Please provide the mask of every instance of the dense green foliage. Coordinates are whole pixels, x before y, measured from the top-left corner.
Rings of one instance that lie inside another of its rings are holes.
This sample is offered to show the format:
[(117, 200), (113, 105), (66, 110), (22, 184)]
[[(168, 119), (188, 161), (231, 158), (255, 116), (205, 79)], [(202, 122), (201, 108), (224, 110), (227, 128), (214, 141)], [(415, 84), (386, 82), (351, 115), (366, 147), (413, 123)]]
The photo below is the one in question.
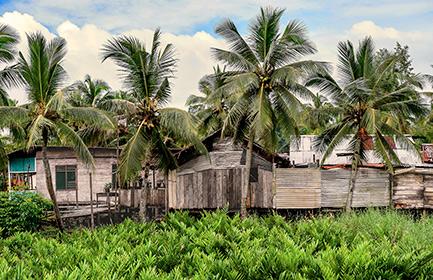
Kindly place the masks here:
[(433, 274), (432, 254), (433, 219), (427, 217), (415, 222), (409, 217), (393, 212), (368, 211), (362, 214), (345, 214), (337, 218), (327, 216), (290, 222), (277, 215), (260, 218), (254, 217), (242, 219), (237, 216), (231, 218), (223, 212), (207, 213), (197, 220), (184, 213), (170, 214), (164, 222), (139, 224), (128, 221), (120, 225), (102, 228), (92, 231), (85, 230), (62, 235), (59, 239), (43, 237), (39, 234), (22, 233), (0, 241), (0, 279), (42, 278), (50, 279), (276, 279), (426, 279)]
[(42, 221), (45, 217), (46, 211), (51, 209), (52, 205), (50, 201), (35, 193), (27, 192), (0, 192), (0, 236), (9, 236), (15, 233), (23, 231), (33, 231), (38, 229)]

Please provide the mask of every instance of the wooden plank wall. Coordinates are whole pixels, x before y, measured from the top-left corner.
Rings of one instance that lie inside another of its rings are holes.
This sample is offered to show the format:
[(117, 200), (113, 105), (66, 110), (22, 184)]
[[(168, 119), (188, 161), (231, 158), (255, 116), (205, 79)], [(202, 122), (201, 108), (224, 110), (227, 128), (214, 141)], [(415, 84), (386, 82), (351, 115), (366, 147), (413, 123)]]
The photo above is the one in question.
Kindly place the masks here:
[(346, 202), (348, 190), (348, 182), (350, 174), (347, 170), (341, 169), (330, 169), (332, 170), (321, 171), (321, 207), (328, 208), (340, 208), (344, 207)]
[(183, 173), (176, 176), (176, 184), (171, 186), (169, 204), (172, 209), (211, 209), (227, 207), (230, 209), (240, 209), (241, 188), (244, 177), (244, 168), (228, 168), (226, 169), (210, 169), (188, 173)]
[(319, 169), (303, 168), (275, 168), (276, 183), (275, 206), (278, 209), (303, 209), (320, 208), (321, 202), (321, 175)]
[(419, 170), (416, 172), (403, 174), (394, 176), (393, 181), (393, 202), (395, 207), (398, 208), (416, 209), (419, 208), (433, 208), (433, 175), (429, 174), (423, 174), (423, 170)]
[[(385, 170), (369, 168), (360, 168), (357, 177), (353, 197), (352, 207), (369, 207), (388, 206), (390, 201), (389, 180), (389, 175)], [(321, 170), (321, 208), (341, 208), (345, 206), (348, 192), (348, 188), (351, 171), (350, 169), (333, 169), (329, 170)]]
[[(390, 193), (389, 188), (389, 175), (385, 170), (369, 168), (360, 168), (358, 174), (353, 195), (352, 207), (369, 207), (388, 206), (389, 204)], [(332, 169), (330, 170), (322, 170), (321, 173), (322, 178), (321, 183), (322, 194), (321, 195), (321, 207), (326, 208), (340, 208), (345, 207), (349, 187), (350, 173), (351, 173), (350, 169)]]
[(424, 207), (427, 208), (433, 208), (433, 175), (424, 175)]
[[(253, 208), (300, 209), (327, 208), (344, 208), (346, 201), (351, 169), (333, 169), (329, 170), (288, 168), (284, 169), (275, 169), (275, 196), (272, 191), (273, 173), (259, 168), (258, 182), (252, 183), (249, 192), (248, 207)], [(226, 207), (232, 210), (240, 209), (241, 188), (245, 175), (245, 169), (237, 167), (221, 169), (210, 169), (188, 173), (184, 172), (180, 174), (173, 173), (169, 174), (168, 192), (169, 196), (169, 207), (173, 209), (212, 209)], [(393, 202), (396, 208), (433, 208), (433, 174), (406, 173), (394, 177), (392, 190)], [(367, 168), (360, 168), (353, 196), (352, 207), (378, 207), (390, 205), (390, 179), (386, 170)]]
[(258, 170), (258, 182), (252, 183), (250, 185), (250, 203), (249, 207), (254, 208), (272, 208), (273, 206), (272, 182), (273, 176), (272, 171), (266, 170), (259, 167)]
[(165, 188), (148, 188), (144, 189), (147, 191), (147, 205), (149, 206), (153, 206), (164, 207), (165, 205)]

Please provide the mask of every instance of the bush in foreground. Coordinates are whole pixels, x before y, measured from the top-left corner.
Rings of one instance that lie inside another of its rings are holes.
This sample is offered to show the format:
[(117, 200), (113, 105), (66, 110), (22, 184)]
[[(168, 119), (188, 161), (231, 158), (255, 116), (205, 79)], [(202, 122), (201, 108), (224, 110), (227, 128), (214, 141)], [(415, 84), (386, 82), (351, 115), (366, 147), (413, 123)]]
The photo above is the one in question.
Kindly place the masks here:
[(15, 233), (25, 231), (34, 231), (39, 227), (46, 214), (46, 211), (51, 209), (52, 205), (50, 201), (40, 196), (39, 194), (30, 192), (0, 192), (0, 236), (4, 237), (9, 236)]
[(433, 274), (433, 219), (428, 217), (414, 222), (410, 217), (394, 212), (367, 211), (361, 214), (347, 214), (336, 218), (324, 217), (288, 222), (279, 216), (253, 217), (242, 220), (237, 216), (231, 217), (222, 212), (206, 213), (197, 220), (184, 213), (170, 214), (164, 222), (140, 224), (129, 221), (119, 225), (100, 228), (92, 232), (84, 230), (62, 235), (57, 239), (44, 237), (39, 234), (21, 233), (7, 239), (0, 240), (0, 279), (25, 278), (52, 279), (331, 279), (430, 279)]

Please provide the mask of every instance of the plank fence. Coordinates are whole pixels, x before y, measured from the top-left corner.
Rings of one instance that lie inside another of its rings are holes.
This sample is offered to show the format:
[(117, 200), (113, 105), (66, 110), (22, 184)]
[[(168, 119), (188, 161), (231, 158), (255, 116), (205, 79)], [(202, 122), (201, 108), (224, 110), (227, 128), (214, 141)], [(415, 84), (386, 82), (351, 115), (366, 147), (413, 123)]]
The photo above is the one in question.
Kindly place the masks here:
[[(351, 169), (338, 168), (325, 170), (317, 168), (275, 168), (274, 172), (259, 168), (257, 181), (251, 183), (248, 192), (247, 207), (257, 209), (317, 209), (344, 208), (347, 198)], [(171, 173), (169, 177), (168, 199), (169, 209), (189, 209), (193, 210), (208, 209), (214, 209), (226, 207), (230, 210), (240, 210), (241, 187), (245, 179), (245, 167), (233, 167), (233, 168), (211, 169), (189, 172), (184, 172), (179, 174)], [(352, 207), (357, 208), (394, 206), (398, 208), (433, 208), (433, 172), (419, 171), (392, 176), (385, 170), (375, 168), (360, 168), (357, 177), (353, 197)]]

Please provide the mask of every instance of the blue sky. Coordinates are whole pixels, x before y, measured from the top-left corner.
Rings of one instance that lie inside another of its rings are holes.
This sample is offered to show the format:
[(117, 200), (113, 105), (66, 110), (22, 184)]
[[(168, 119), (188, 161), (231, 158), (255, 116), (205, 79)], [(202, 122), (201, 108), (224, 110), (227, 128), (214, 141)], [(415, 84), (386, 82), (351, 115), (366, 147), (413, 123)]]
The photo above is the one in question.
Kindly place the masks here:
[(213, 31), (216, 24), (224, 18), (231, 18), (244, 35), (248, 30), (248, 23), (259, 11), (260, 6), (269, 6), (280, 7), (286, 10), (282, 23), (294, 18), (304, 21), (310, 32), (310, 37), (316, 44), (319, 51), (315, 58), (332, 62), (336, 60), (336, 45), (341, 39), (356, 41), (367, 35), (371, 35), (375, 41), (377, 48), (385, 47), (392, 48), (396, 41), (409, 45), (415, 69), (420, 72), (432, 72), (430, 66), (433, 62), (433, 52), (430, 48), (433, 44), (433, 1), (381, 0), (355, 1), (333, 0), (323, 1), (289, 0), (245, 0), (241, 1), (229, 0), (204, 1), (200, 0), (149, 0), (145, 1), (125, 0), (62, 0), (20, 0), (10, 1), (0, 0), (0, 20), (15, 27), (23, 36), (25, 32), (41, 30), (48, 36), (61, 36), (67, 38), (69, 49), (68, 57), (65, 62), (71, 81), (81, 78), (87, 73), (99, 78), (104, 78), (115, 88), (121, 87), (115, 67), (109, 64), (100, 64), (98, 53), (101, 45), (111, 36), (123, 33), (133, 34), (143, 40), (148, 40), (150, 33), (157, 27), (161, 27), (166, 39), (176, 45), (179, 55), (178, 77), (174, 83), (173, 105), (181, 107), (189, 94), (197, 92), (197, 83), (200, 77), (210, 71), (215, 63), (211, 58), (209, 48), (213, 46), (225, 46)]
[[(297, 18), (302, 20), (312, 29), (328, 28), (338, 30), (350, 26), (357, 21), (370, 20), (380, 25), (388, 25), (399, 29), (426, 28), (425, 24), (431, 20), (433, 15), (433, 1), (405, 1), (399, 0), (391, 1), (387, 0), (369, 1), (344, 1), (340, 0), (326, 1), (253, 1), (248, 0), (240, 1), (207, 1), (171, 0), (135, 1), (130, 0), (122, 1), (117, 0), (109, 1), (67, 0), (63, 1), (49, 0), (18, 0), (10, 1), (0, 0), (0, 13), (17, 10), (24, 13), (28, 13), (51, 30), (55, 30), (56, 26), (68, 19), (78, 25), (95, 24), (112, 32), (117, 33), (133, 28), (154, 28), (158, 25), (169, 32), (180, 34), (191, 34), (197, 31), (204, 31), (212, 33), (216, 23), (224, 17), (229, 17), (235, 20), (242, 29), (246, 29), (248, 19), (254, 16), (259, 7), (274, 4), (287, 10), (285, 18)], [(121, 19), (123, 15), (125, 20), (121, 21), (110, 22), (110, 19)]]

